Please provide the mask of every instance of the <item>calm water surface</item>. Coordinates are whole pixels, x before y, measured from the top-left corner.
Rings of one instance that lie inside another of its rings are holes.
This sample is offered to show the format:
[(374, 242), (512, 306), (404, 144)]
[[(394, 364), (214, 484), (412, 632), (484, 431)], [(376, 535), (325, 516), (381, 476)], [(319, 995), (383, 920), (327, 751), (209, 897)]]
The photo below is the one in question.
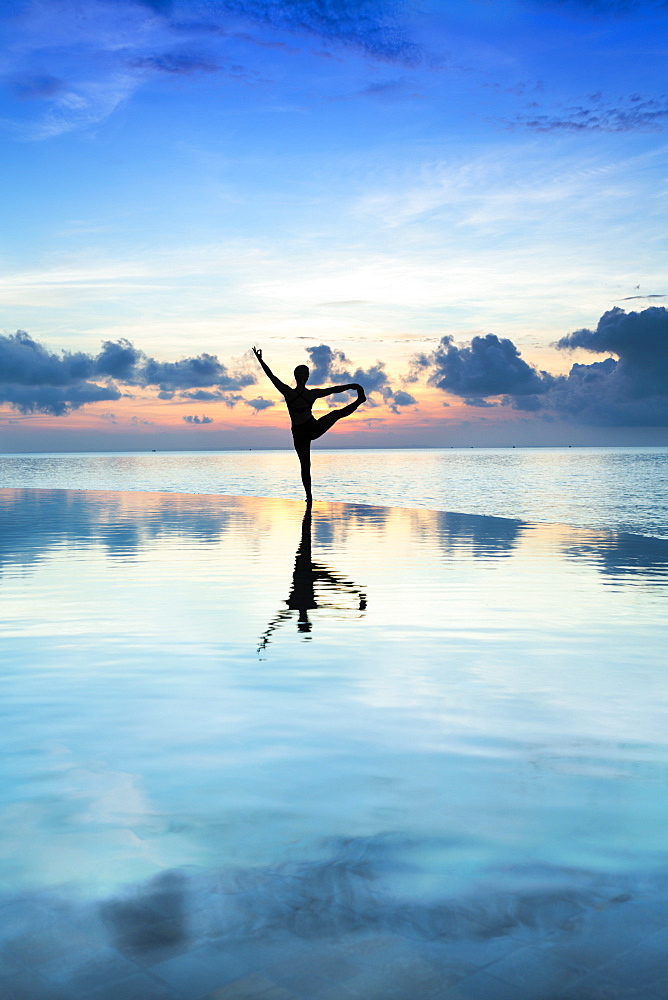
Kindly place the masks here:
[[(501, 516), (668, 537), (668, 448), (481, 449), (328, 451), (315, 449), (314, 454), (315, 497), (326, 500), (405, 506)], [(302, 498), (302, 494), (294, 452), (267, 451), (263, 452), (222, 452), (0, 456), (0, 484), (7, 487), (151, 491)]]
[[(518, 976), (507, 955), (532, 956), (531, 947), (572, 949), (555, 967), (584, 975), (573, 952), (573, 927), (587, 929), (606, 917), (608, 963), (617, 945), (629, 947), (634, 929), (667, 925), (668, 721), (666, 715), (668, 541), (521, 520), (375, 506), (317, 503), (311, 524), (302, 505), (288, 500), (58, 490), (0, 490), (1, 742), (0, 901), (6, 954), (19, 963), (39, 954), (43, 984), (65, 983), (67, 997), (93, 955), (106, 955), (105, 977), (144, 983), (142, 996), (199, 998), (259, 969), (293, 997), (318, 998), (331, 986), (328, 976), (358, 983), (340, 996), (395, 996), (397, 975)], [(203, 489), (229, 456), (166, 456), (99, 460), (105, 473), (134, 464), (136, 484), (154, 461), (177, 485), (176, 470), (201, 468)], [(318, 971), (297, 990), (295, 972), (319, 949)], [(415, 469), (453, 460), (447, 454), (403, 456)], [(369, 934), (387, 958), (371, 967)], [(391, 973), (395, 994), (381, 985), (401, 953), (402, 970)]]

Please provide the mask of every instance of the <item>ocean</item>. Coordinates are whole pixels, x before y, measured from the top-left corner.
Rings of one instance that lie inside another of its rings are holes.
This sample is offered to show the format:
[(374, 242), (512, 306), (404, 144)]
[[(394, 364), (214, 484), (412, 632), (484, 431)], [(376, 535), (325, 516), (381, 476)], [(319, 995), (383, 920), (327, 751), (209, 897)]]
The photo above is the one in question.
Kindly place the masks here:
[[(668, 538), (668, 448), (546, 448), (313, 450), (314, 495), (316, 499), (387, 506), (399, 506), (514, 518), (535, 522), (564, 524), (587, 528)], [(0, 456), (0, 483), (1, 487), (165, 492), (303, 499), (296, 457), (292, 451), (270, 451), (38, 454)]]
[(305, 506), (292, 452), (17, 455), (0, 459), (0, 996), (55, 1000), (591, 1000), (596, 997), (665, 1000), (668, 942), (666, 599), (668, 592), (667, 449), (574, 449), (316, 451), (314, 465), (317, 503)]

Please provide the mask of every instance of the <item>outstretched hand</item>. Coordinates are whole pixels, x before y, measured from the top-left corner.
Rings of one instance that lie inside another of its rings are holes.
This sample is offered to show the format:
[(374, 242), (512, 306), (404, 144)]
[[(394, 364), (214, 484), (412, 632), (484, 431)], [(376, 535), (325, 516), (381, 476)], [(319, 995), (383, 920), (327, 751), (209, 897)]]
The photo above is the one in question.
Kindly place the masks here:
[(262, 360), (262, 350), (254, 346), (253, 346), (252, 350), (258, 360)]

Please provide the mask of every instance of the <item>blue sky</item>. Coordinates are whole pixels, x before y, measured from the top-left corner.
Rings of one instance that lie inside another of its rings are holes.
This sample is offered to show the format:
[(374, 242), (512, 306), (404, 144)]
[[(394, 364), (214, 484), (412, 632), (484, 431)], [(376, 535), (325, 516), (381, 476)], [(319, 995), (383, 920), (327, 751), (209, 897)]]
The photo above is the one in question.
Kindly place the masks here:
[[(667, 4), (634, 2), (336, 2), (46, 0), (3, 4), (0, 45), (0, 173), (5, 194), (0, 242), (0, 360), (6, 372), (0, 388), (3, 449), (286, 446), (285, 415), (247, 350), (255, 342), (284, 379), (310, 348), (328, 345), (334, 362), (322, 374), (366, 373), (372, 403), (327, 440), (330, 445), (668, 442), (668, 379), (655, 376), (668, 361), (666, 250)], [(219, 365), (209, 386), (185, 364), (161, 383), (145, 360), (120, 377), (99, 361), (102, 342), (122, 340), (156, 365), (215, 355)], [(63, 364), (63, 351), (87, 357), (87, 364)], [(593, 337), (567, 338), (585, 328)]]

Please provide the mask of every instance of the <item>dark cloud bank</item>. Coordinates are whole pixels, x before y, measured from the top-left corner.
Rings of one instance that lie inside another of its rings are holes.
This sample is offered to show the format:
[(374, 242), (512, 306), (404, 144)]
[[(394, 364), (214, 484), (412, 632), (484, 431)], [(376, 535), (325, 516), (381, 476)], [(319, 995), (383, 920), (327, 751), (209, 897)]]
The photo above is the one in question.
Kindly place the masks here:
[[(527, 364), (512, 341), (492, 334), (474, 337), (469, 345), (457, 346), (452, 336), (444, 336), (432, 353), (416, 355), (409, 382), (425, 381), (479, 409), (506, 406), (549, 420), (565, 420), (579, 424), (618, 427), (668, 427), (668, 308), (654, 305), (638, 313), (615, 308), (602, 315), (595, 329), (581, 328), (561, 338), (555, 346), (560, 350), (584, 350), (602, 357), (589, 364), (575, 363), (568, 374), (557, 376)], [(242, 403), (258, 413), (276, 404), (262, 395), (246, 400), (240, 390), (257, 382), (256, 374), (231, 370), (215, 356), (206, 353), (172, 362), (157, 361), (125, 340), (104, 342), (98, 354), (50, 351), (21, 330), (14, 335), (0, 335), (0, 401), (25, 414), (40, 413), (61, 416), (90, 403), (115, 400), (132, 394), (133, 388), (153, 390), (159, 399), (200, 402), (222, 402), (230, 408)], [(324, 344), (308, 347), (312, 386), (358, 382), (365, 386), (371, 408), (384, 403), (395, 413), (418, 402), (407, 390), (392, 385), (381, 361), (365, 369), (354, 365), (343, 352)], [(193, 426), (213, 423), (211, 416), (189, 414), (182, 419)], [(331, 405), (341, 405), (341, 396), (329, 400)]]
[[(220, 400), (231, 406), (242, 399), (237, 390), (256, 382), (255, 375), (243, 372), (231, 372), (216, 356), (205, 353), (173, 362), (162, 362), (146, 355), (126, 340), (105, 341), (98, 355), (65, 351), (59, 354), (50, 351), (22, 330), (12, 335), (0, 335), (0, 401), (25, 414), (41, 412), (59, 417), (88, 403), (116, 400), (133, 387), (155, 389), (159, 398), (169, 399)], [(127, 387), (123, 394), (118, 385)]]
[(413, 381), (426, 374), (428, 383), (463, 399), (471, 406), (509, 405), (518, 410), (535, 412), (546, 418), (568, 419), (579, 423), (606, 426), (668, 426), (668, 309), (654, 306), (639, 312), (628, 312), (616, 307), (601, 317), (595, 330), (584, 328), (562, 337), (555, 346), (560, 350), (580, 349), (608, 357), (590, 364), (574, 364), (567, 376), (555, 376), (535, 368), (523, 360), (512, 341), (492, 335), (474, 337), (469, 345), (457, 347), (451, 336), (444, 336), (433, 353), (418, 355), (414, 360)]
[[(23, 330), (11, 335), (0, 335), (0, 401), (25, 414), (44, 413), (54, 416), (62, 416), (89, 403), (118, 400), (122, 396), (132, 396), (132, 389), (152, 389), (160, 400), (189, 401), (195, 403), (221, 402), (231, 408), (242, 403), (258, 413), (277, 404), (261, 395), (245, 399), (240, 390), (257, 382), (256, 374), (246, 371), (232, 371), (214, 355), (204, 353), (172, 362), (161, 361), (147, 355), (125, 339), (104, 342), (98, 354), (65, 351), (58, 353), (51, 351)], [(367, 369), (355, 367), (342, 352), (323, 344), (307, 349), (311, 364), (311, 385), (359, 382), (365, 386), (371, 406), (378, 406), (381, 399), (396, 414), (401, 407), (416, 404), (411, 393), (392, 387), (381, 361)], [(187, 413), (182, 420), (191, 425), (213, 424), (213, 417)], [(340, 405), (341, 399), (339, 395), (330, 405)]]

